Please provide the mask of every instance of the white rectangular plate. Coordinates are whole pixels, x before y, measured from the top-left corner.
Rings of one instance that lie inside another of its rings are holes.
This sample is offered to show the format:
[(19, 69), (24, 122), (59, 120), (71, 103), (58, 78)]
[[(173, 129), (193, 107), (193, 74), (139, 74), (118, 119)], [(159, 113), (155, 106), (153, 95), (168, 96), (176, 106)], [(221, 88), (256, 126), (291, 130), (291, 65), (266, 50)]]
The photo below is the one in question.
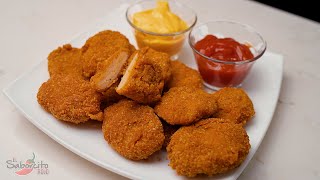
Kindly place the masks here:
[[(47, 64), (47, 60), (43, 60), (42, 62), (10, 84), (4, 91), (7, 96), (13, 103), (24, 115), (28, 120), (53, 139), (78, 155), (96, 164), (109, 170), (127, 177), (135, 179), (183, 179), (184, 177), (178, 175), (169, 167), (165, 152), (159, 152), (148, 161), (138, 162), (131, 161), (122, 157), (109, 147), (103, 138), (101, 130), (101, 125), (97, 123), (90, 123), (79, 125), (74, 125), (62, 122), (57, 120), (41, 108), (36, 99), (36, 95), (41, 84), (48, 80)], [(251, 148), (250, 152), (246, 159), (241, 166), (226, 174), (212, 177), (210, 179), (236, 179), (241, 173), (247, 165), (259, 146), (270, 124), (277, 102), (281, 86), (283, 66), (283, 57), (279, 55), (268, 52), (260, 59), (256, 62), (249, 76), (242, 86), (252, 99), (256, 112), (254, 119), (247, 124), (246, 129), (250, 138)], [(131, 43), (135, 44), (133, 36), (127, 23), (124, 16), (127, 5), (124, 4), (97, 23), (88, 31), (78, 36), (70, 43), (76, 47), (81, 47), (87, 38), (102, 30), (108, 29), (120, 31), (130, 39)], [(197, 68), (190, 48), (186, 43), (179, 59), (191, 67)]]

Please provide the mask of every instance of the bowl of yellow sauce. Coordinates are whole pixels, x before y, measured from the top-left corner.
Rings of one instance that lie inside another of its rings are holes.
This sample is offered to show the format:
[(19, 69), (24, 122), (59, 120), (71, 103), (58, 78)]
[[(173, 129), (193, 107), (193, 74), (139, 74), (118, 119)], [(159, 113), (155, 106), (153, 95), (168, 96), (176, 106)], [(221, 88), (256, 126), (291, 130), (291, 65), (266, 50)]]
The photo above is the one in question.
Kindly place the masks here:
[(144, 0), (133, 4), (127, 9), (126, 13), (126, 17), (128, 22), (134, 30), (134, 33), (138, 47), (140, 48), (148, 46), (158, 51), (164, 52), (169, 54), (172, 59), (177, 59), (180, 51), (184, 43), (186, 38), (186, 34), (193, 28), (196, 23), (197, 19), (196, 13), (190, 8), (179, 3), (174, 1), (158, 0), (156, 1)]

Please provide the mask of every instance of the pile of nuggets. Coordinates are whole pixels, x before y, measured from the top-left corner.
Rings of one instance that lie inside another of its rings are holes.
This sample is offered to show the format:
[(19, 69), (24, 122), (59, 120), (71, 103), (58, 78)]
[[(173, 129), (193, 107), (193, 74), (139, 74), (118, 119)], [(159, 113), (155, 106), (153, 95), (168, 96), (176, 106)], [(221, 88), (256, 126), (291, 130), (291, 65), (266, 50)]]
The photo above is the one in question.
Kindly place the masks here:
[(137, 50), (131, 45), (126, 37), (118, 32), (107, 30), (98, 33), (87, 40), (82, 48), (75, 48), (68, 44), (58, 48), (48, 55), (48, 70), (51, 78), (42, 84), (38, 91), (37, 98), (40, 105), (57, 119), (77, 124), (92, 120), (103, 121), (102, 130), (105, 139), (114, 150), (124, 157), (131, 160), (143, 160), (162, 148), (167, 150), (170, 165), (178, 174), (193, 177), (200, 174), (213, 175), (227, 172), (237, 167), (244, 161), (250, 149), (249, 138), (243, 126), (254, 116), (254, 108), (250, 99), (242, 89), (232, 88), (224, 88), (212, 94), (207, 93), (203, 90), (201, 77), (197, 71), (190, 68), (178, 61), (171, 61), (168, 55), (154, 50), (148, 47)]

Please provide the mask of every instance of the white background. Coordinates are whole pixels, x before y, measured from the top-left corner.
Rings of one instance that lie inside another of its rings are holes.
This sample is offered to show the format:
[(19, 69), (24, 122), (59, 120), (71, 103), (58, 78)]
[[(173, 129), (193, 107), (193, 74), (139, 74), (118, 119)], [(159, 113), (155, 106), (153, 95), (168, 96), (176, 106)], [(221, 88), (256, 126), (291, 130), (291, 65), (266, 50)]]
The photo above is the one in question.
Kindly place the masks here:
[[(257, 153), (239, 179), (257, 179), (261, 180), (274, 179), (320, 179), (320, 120), (319, 116), (320, 104), (320, 62), (319, 58), (320, 44), (320, 24), (256, 3), (248, 1), (232, 0), (217, 1), (213, 0), (181, 0), (195, 10), (201, 22), (220, 19), (232, 20), (251, 25), (255, 28), (264, 36), (268, 43), (268, 50), (283, 54), (285, 61), (284, 76), (280, 98), (272, 123)], [(64, 44), (78, 33), (87, 29), (98, 19), (104, 16), (113, 9), (119, 7), (121, 3), (130, 1), (85, 0), (58, 0), (54, 1), (44, 0), (13, 0), (11, 1), (0, 1), (0, 88), (2, 89), (23, 72), (29, 69), (35, 64), (46, 59), (49, 52), (58, 46)], [(99, 167), (79, 157), (66, 149), (51, 139), (26, 120), (14, 107), (1, 92), (0, 99), (0, 179), (20, 179), (10, 170), (6, 168), (6, 161), (13, 158), (24, 161), (32, 156), (32, 152), (35, 152), (37, 160), (42, 160), (49, 165), (50, 174), (41, 176), (34, 173), (22, 178), (27, 179), (126, 179)]]

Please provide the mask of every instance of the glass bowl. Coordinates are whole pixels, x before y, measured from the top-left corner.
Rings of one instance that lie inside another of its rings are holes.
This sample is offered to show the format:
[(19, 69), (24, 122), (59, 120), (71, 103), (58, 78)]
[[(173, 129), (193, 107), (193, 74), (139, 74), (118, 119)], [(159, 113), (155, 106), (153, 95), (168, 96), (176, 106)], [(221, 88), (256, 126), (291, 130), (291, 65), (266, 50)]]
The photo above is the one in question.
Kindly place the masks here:
[[(213, 22), (208, 22), (193, 28), (189, 35), (189, 44), (193, 50), (194, 55), (198, 66), (198, 69), (204, 81), (204, 85), (209, 88), (214, 90), (218, 90), (224, 87), (240, 87), (250, 71), (254, 63), (263, 55), (266, 50), (267, 45), (266, 42), (259, 33), (256, 32), (252, 27), (242, 24), (234, 22), (224, 21), (211, 21)], [(254, 57), (251, 59), (240, 61), (224, 61), (209, 57), (200, 52), (195, 48), (195, 44), (209, 34), (217, 36), (219, 38), (225, 38), (230, 37), (242, 44), (248, 45), (250, 48), (250, 50)]]
[(197, 17), (195, 12), (191, 9), (177, 2), (173, 1), (168, 1), (171, 12), (172, 12), (178, 16), (188, 24), (188, 28), (183, 31), (167, 34), (161, 34), (143, 30), (133, 24), (132, 20), (133, 14), (143, 11), (155, 8), (156, 6), (156, 1), (144, 0), (133, 4), (129, 6), (126, 12), (126, 18), (128, 22), (133, 29), (136, 41), (139, 48), (143, 47), (148, 46), (158, 51), (165, 52), (169, 54), (173, 60), (178, 59), (178, 54), (182, 48), (185, 41), (186, 33), (193, 28), (197, 21)]

